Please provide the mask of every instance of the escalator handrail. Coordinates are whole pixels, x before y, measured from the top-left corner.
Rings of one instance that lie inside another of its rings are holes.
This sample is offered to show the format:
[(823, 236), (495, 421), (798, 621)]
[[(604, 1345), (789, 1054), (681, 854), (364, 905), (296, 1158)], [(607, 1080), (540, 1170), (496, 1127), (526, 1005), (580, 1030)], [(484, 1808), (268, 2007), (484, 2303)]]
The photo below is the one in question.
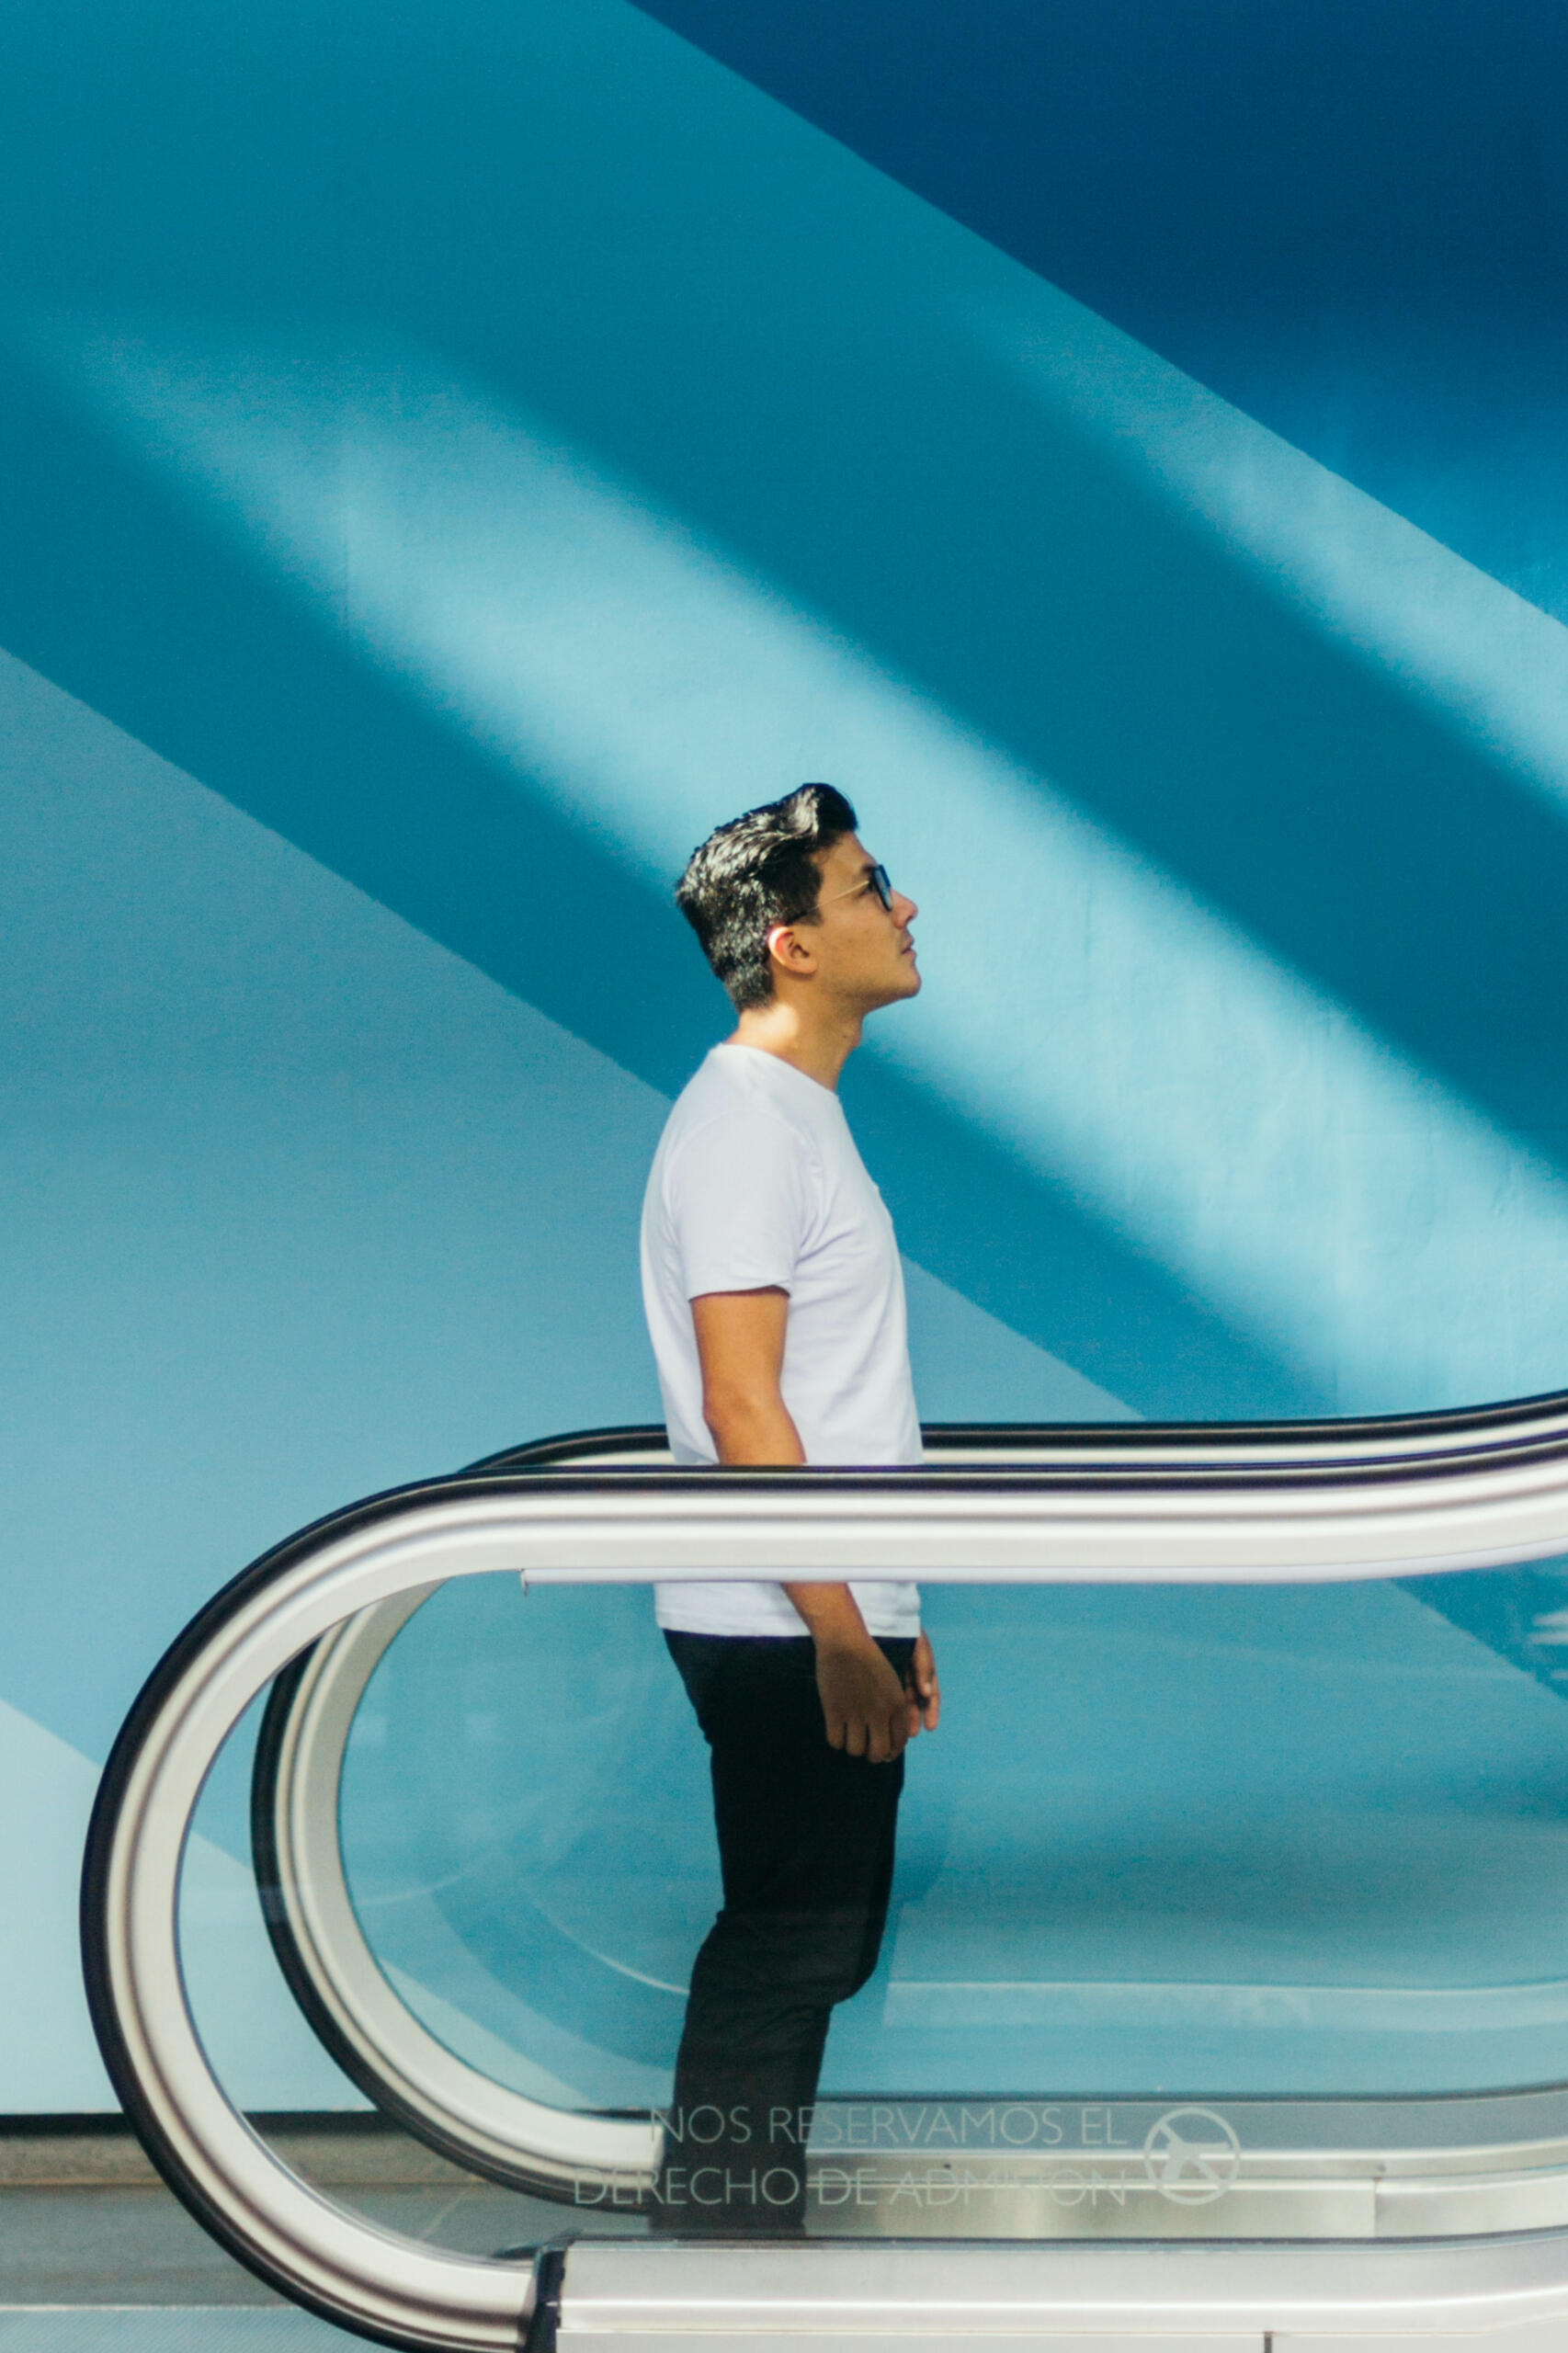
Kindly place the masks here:
[[(1207, 1461), (1390, 1461), (1506, 1445), (1568, 1433), (1568, 1390), (1472, 1406), (1381, 1415), (1228, 1422), (1160, 1422), (1124, 1419), (1110, 1423), (1009, 1424), (929, 1422), (922, 1426), (927, 1453), (963, 1459), (997, 1453), (1037, 1456), (1040, 1462), (1161, 1461), (1192, 1456)], [(607, 1426), (527, 1442), (494, 1453), (466, 1466), (472, 1472), (582, 1463), (631, 1453), (668, 1461), (667, 1440), (662, 1425)]]
[[(391, 2345), (485, 2348), (516, 2343), (534, 2292), (528, 2272), (412, 2245), (333, 2209), (285, 2169), (234, 2112), (208, 2064), (180, 1984), (176, 1896), (185, 1837), (206, 1776), (235, 1722), (278, 1672), (331, 1627), (378, 1603), (451, 1575), (517, 1567), (550, 1582), (644, 1582), (662, 1576), (909, 1575), (940, 1579), (1254, 1581), (1407, 1575), (1419, 1567), (1482, 1565), (1568, 1550), (1568, 1417), (1555, 1410), (1443, 1422), (1415, 1455), (1372, 1450), (1338, 1462), (1254, 1452), (1245, 1463), (1189, 1449), (1182, 1461), (1137, 1460), (1142, 1426), (1115, 1426), (1115, 1459), (1054, 1459), (1042, 1439), (1080, 1444), (1083, 1432), (1027, 1433), (1027, 1464), (934, 1462), (903, 1471), (696, 1471), (606, 1462), (609, 1435), (576, 1441), (576, 1453), (419, 1482), (328, 1515), (240, 1572), (175, 1641), (133, 1706), (106, 1768), (89, 1835), (83, 1893), (83, 1940), (90, 2007), (111, 2081), (165, 2178), (210, 2232), (261, 2277), (323, 2315)], [(991, 1430), (985, 1444), (1012, 1447), (1017, 1434)]]

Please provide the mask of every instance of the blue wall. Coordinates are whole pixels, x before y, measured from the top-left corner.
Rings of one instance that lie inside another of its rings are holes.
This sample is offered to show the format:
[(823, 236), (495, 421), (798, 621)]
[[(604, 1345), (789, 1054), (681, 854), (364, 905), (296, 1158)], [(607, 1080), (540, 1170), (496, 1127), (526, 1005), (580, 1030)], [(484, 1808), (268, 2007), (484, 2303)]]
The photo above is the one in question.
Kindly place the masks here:
[(663, 1108), (724, 1014), (668, 901), (669, 877), (710, 823), (809, 774), (841, 781), (921, 915), (926, 995), (881, 1023), (846, 1095), (910, 1257), (920, 1395), (927, 1416), (1207, 1415), (1436, 1405), (1568, 1384), (1567, 1031), (1568, 645), (1562, 624), (1561, 378), (1551, 25), (1524, 9), (1475, 72), (1460, 11), (1410, 63), (1433, 12), (1211, 11), (1151, 47), (1145, 11), (863, 9), (829, 39), (815, 10), (533, 0), (504, 9), (173, 6), (14, 7), (0, 28), (0, 189), (13, 259), (0, 306), (0, 717), (7, 1290), (5, 1714), (14, 1917), (0, 2109), (106, 2100), (69, 1980), (70, 1836), (118, 1718), (164, 1641), (245, 1556), (347, 1496), (548, 1430), (653, 1412), (632, 1278), (636, 1199)]
[(1256, 8), (1234, 0), (1175, 10), (1155, 0), (1103, 0), (1090, 12), (1052, 0), (861, 0), (847, 11), (829, 0), (646, 0), (650, 11), (855, 151), (1559, 618), (1568, 615), (1568, 460), (1560, 429), (1568, 328), (1561, 290), (1568, 257), (1568, 166), (1558, 125), (1568, 76), (1568, 22), (1552, 0), (1516, 0), (1504, 24), (1463, 0), (1363, 0), (1363, 5)]

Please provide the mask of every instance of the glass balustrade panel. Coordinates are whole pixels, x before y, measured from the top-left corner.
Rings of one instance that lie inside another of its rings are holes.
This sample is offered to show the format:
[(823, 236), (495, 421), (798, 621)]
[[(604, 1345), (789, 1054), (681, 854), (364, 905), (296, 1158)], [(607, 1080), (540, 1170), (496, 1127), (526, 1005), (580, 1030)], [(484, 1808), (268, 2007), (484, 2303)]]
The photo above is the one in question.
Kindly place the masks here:
[[(942, 1722), (908, 1748), (887, 1925), (868, 1982), (833, 2010), (816, 2099), (790, 2120), (755, 2119), (764, 2158), (797, 2138), (810, 2234), (1360, 2238), (1528, 2229), (1568, 2222), (1568, 1573), (1546, 1563), (1519, 1570), (1314, 1586), (929, 1586), (924, 1606), (942, 1678)], [(294, 1870), (337, 1869), (355, 1937), (303, 1964), (376, 1989), (433, 2061), (435, 2087), (397, 2162), (457, 2171), (402, 2187), (409, 2229), (437, 2229), (474, 2252), (574, 2231), (773, 2226), (733, 2116), (704, 2176), (704, 2120), (677, 2112), (674, 2073), (693, 1963), (722, 1900), (706, 1745), (642, 1586), (534, 1586), (491, 1575), (441, 1586), (386, 1638), (364, 1639), (336, 1733), (305, 1746), (306, 1810), (336, 1807), (337, 1836), (291, 1858)], [(341, 2145), (375, 2138), (376, 2057), (344, 2074), (303, 2025), (262, 1934), (244, 1821), (255, 1725), (241, 1727), (208, 1788), (185, 1876), (186, 1970), (199, 2024), (246, 2109), (338, 2117)], [(522, 2145), (540, 2115), (589, 2124), (584, 2161), (556, 2156), (543, 2184)], [(463, 2086), (495, 2086), (490, 2138), (464, 2169)], [(595, 2162), (592, 2130), (636, 2127), (611, 2162)], [(721, 2216), (691, 2212), (699, 2175)], [(452, 2063), (446, 2140), (439, 2053)], [(493, 2141), (518, 2140), (515, 2180)]]

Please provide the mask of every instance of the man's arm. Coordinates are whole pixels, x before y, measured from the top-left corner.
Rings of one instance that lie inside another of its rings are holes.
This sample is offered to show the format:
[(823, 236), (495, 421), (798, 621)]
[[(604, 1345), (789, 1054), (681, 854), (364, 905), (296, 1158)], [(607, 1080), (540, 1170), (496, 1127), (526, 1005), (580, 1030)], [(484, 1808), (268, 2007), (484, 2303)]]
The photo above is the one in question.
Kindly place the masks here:
[(780, 1383), (789, 1302), (786, 1290), (777, 1287), (745, 1291), (707, 1293), (691, 1302), (702, 1380), (702, 1412), (722, 1463), (760, 1466), (802, 1466), (806, 1460), (799, 1434), (784, 1403)]
[[(781, 1288), (702, 1294), (691, 1302), (703, 1384), (703, 1415), (723, 1465), (801, 1466), (806, 1457), (779, 1387), (790, 1298)], [(923, 1722), (935, 1722), (935, 1680), (926, 1644), (920, 1664), (929, 1679), (929, 1694), (921, 1684), (918, 1696), (905, 1688), (868, 1631), (847, 1584), (797, 1583), (783, 1586), (815, 1643), (817, 1681), (829, 1744), (878, 1763), (897, 1756)]]

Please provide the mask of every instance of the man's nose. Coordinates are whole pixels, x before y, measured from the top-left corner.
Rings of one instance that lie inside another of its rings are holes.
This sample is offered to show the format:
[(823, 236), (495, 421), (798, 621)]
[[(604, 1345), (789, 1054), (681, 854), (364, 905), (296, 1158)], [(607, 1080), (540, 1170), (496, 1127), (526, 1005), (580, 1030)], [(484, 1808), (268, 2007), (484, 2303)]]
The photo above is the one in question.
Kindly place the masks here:
[(896, 921), (901, 928), (906, 928), (918, 914), (917, 904), (913, 900), (899, 892), (894, 892), (894, 910)]

